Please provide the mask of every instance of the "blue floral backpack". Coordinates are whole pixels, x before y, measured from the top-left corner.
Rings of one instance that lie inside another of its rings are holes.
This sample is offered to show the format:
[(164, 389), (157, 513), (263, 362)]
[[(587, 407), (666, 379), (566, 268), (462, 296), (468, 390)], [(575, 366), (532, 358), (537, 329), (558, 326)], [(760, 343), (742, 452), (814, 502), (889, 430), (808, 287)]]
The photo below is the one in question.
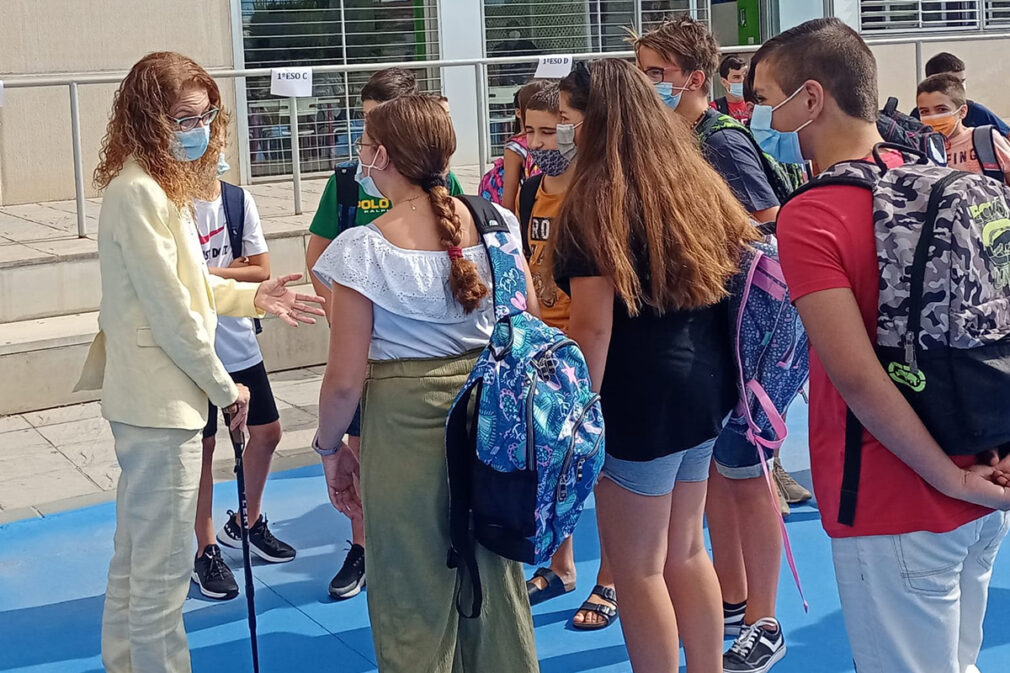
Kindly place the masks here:
[[(460, 614), (471, 619), (480, 615), (482, 595), (475, 553), (476, 542), (506, 558), (531, 564), (545, 563), (573, 531), (586, 501), (595, 485), (604, 461), (604, 426), (599, 396), (592, 391), (586, 359), (575, 342), (526, 311), (526, 280), (521, 242), (512, 237), (499, 209), (479, 197), (462, 197), (473, 215), (488, 254), (493, 275), (493, 297), (496, 322), (489, 342), (452, 406), (447, 422), (446, 441), (450, 499), (450, 534), (449, 567), (458, 569), (456, 605)], [(466, 577), (473, 583), (469, 611), (462, 605), (461, 590)]]

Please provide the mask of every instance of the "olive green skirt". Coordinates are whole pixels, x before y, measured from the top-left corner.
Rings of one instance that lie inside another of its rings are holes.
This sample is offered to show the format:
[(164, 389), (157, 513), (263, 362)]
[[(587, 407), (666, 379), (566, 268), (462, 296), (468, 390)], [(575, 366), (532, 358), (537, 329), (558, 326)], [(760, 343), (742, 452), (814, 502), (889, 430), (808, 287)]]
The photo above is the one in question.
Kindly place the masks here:
[(477, 558), (485, 596), (480, 618), (466, 620), (458, 615), (454, 602), (457, 571), (446, 566), (449, 543), (449, 502), (444, 437), (447, 414), (454, 398), (471, 373), (477, 352), (458, 357), (370, 362), (363, 392), (362, 415), (361, 482), (367, 545), (365, 557), (369, 614), (380, 673), (529, 673), (538, 671), (531, 614), (521, 563), (506, 560), (477, 545)]

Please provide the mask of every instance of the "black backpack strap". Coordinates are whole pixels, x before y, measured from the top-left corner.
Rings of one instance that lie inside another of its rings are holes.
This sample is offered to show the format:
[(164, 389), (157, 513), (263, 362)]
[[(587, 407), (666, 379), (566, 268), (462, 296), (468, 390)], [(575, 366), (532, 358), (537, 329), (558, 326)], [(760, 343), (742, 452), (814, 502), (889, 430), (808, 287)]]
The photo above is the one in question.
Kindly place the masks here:
[(973, 146), (984, 175), (1005, 185), (1005, 174), (1000, 164), (996, 153), (995, 142), (993, 136), (994, 128), (991, 124), (973, 128)]
[[(483, 598), (471, 520), (473, 476), (476, 445), (477, 417), (483, 382), (477, 382), (459, 396), (448, 418), (446, 428), (446, 453), (450, 508), (449, 517), (450, 546), (447, 558), (447, 567), (458, 570), (454, 596), (457, 611), (462, 617), (472, 619), (480, 616)], [(471, 587), (470, 606), (468, 611), (463, 600), (463, 590), (465, 586)], [(467, 419), (471, 419), (468, 429)]]
[(355, 178), (358, 162), (352, 161), (339, 164), (335, 167), (334, 177), (337, 194), (338, 224), (337, 231), (338, 235), (353, 226), (355, 221), (359, 195), (358, 184)]
[(882, 111), (885, 116), (892, 117), (897, 110), (899, 103), (898, 98), (891, 96), (893, 97), (889, 97)]
[(730, 115), (730, 112), (728, 100), (726, 97), (721, 97), (715, 100), (716, 108), (719, 112), (726, 115)]
[(542, 182), (543, 174), (541, 173), (528, 179), (521, 187), (519, 198), (519, 223), (522, 236), (524, 254), (528, 260), (532, 253), (529, 241), (529, 228), (537, 193)]
[(838, 523), (848, 526), (853, 526), (858, 498), (858, 492), (861, 473), (862, 443), (863, 426), (851, 410), (847, 408), (846, 413), (845, 444), (842, 479), (839, 506)]
[[(244, 243), (243, 245), (245, 218), (245, 196), (244, 191), (241, 187), (220, 180), (223, 209), (233, 257), (236, 258), (244, 256)], [(257, 318), (253, 320), (255, 333), (260, 334), (263, 330), (261, 321)]]

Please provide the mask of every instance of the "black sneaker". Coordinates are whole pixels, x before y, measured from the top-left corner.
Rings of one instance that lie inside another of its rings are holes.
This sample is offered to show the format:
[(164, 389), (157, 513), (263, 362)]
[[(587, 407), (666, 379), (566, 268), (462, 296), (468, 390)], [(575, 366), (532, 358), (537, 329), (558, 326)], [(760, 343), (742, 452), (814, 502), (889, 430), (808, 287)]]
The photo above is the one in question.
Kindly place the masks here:
[(192, 579), (199, 587), (202, 594), (207, 597), (222, 600), (228, 600), (237, 597), (239, 590), (232, 572), (222, 557), (220, 548), (213, 544), (208, 546), (203, 550), (203, 554), (195, 559)]
[[(296, 555), (296, 550), (286, 543), (279, 540), (272, 534), (267, 525), (267, 520), (262, 514), (248, 532), (251, 552), (265, 561), (273, 563), (286, 563), (294, 559)], [(237, 549), (241, 549), (241, 532), (233, 511), (229, 510), (227, 521), (217, 535), (217, 539), (220, 544)]]
[(776, 663), (785, 656), (786, 650), (783, 633), (777, 620), (770, 618), (764, 618), (751, 625), (745, 625), (729, 651), (724, 654), (723, 667), (724, 673), (766, 673)]
[(366, 583), (365, 574), (365, 550), (361, 545), (352, 544), (342, 567), (329, 584), (329, 595), (336, 600), (343, 600), (351, 598), (359, 594)]

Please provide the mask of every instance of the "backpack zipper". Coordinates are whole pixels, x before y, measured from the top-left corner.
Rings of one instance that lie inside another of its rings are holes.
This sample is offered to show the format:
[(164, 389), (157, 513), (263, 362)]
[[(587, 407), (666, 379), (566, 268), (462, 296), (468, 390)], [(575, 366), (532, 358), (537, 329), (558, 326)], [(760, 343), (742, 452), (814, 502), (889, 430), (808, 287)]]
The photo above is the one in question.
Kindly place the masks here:
[[(536, 384), (539, 379), (539, 369), (534, 365), (530, 383), (530, 388), (526, 400), (527, 441), (526, 470), (537, 470), (534, 424), (534, 400), (536, 392)], [(541, 353), (537, 360), (541, 359), (548, 354), (554, 354), (557, 350), (570, 345), (578, 345), (573, 339), (565, 339), (551, 346)]]
[[(594, 394), (583, 407), (577, 419), (573, 424), (572, 438), (560, 471), (560, 477), (556, 492), (556, 502), (563, 501), (567, 496), (567, 487), (565, 481), (565, 476), (570, 468), (574, 455), (577, 436), (576, 431), (582, 424), (587, 414), (600, 399), (600, 394)], [(584, 463), (598, 452), (603, 436), (602, 432), (591, 451), (581, 457), (576, 466), (576, 482), (580, 481)]]

